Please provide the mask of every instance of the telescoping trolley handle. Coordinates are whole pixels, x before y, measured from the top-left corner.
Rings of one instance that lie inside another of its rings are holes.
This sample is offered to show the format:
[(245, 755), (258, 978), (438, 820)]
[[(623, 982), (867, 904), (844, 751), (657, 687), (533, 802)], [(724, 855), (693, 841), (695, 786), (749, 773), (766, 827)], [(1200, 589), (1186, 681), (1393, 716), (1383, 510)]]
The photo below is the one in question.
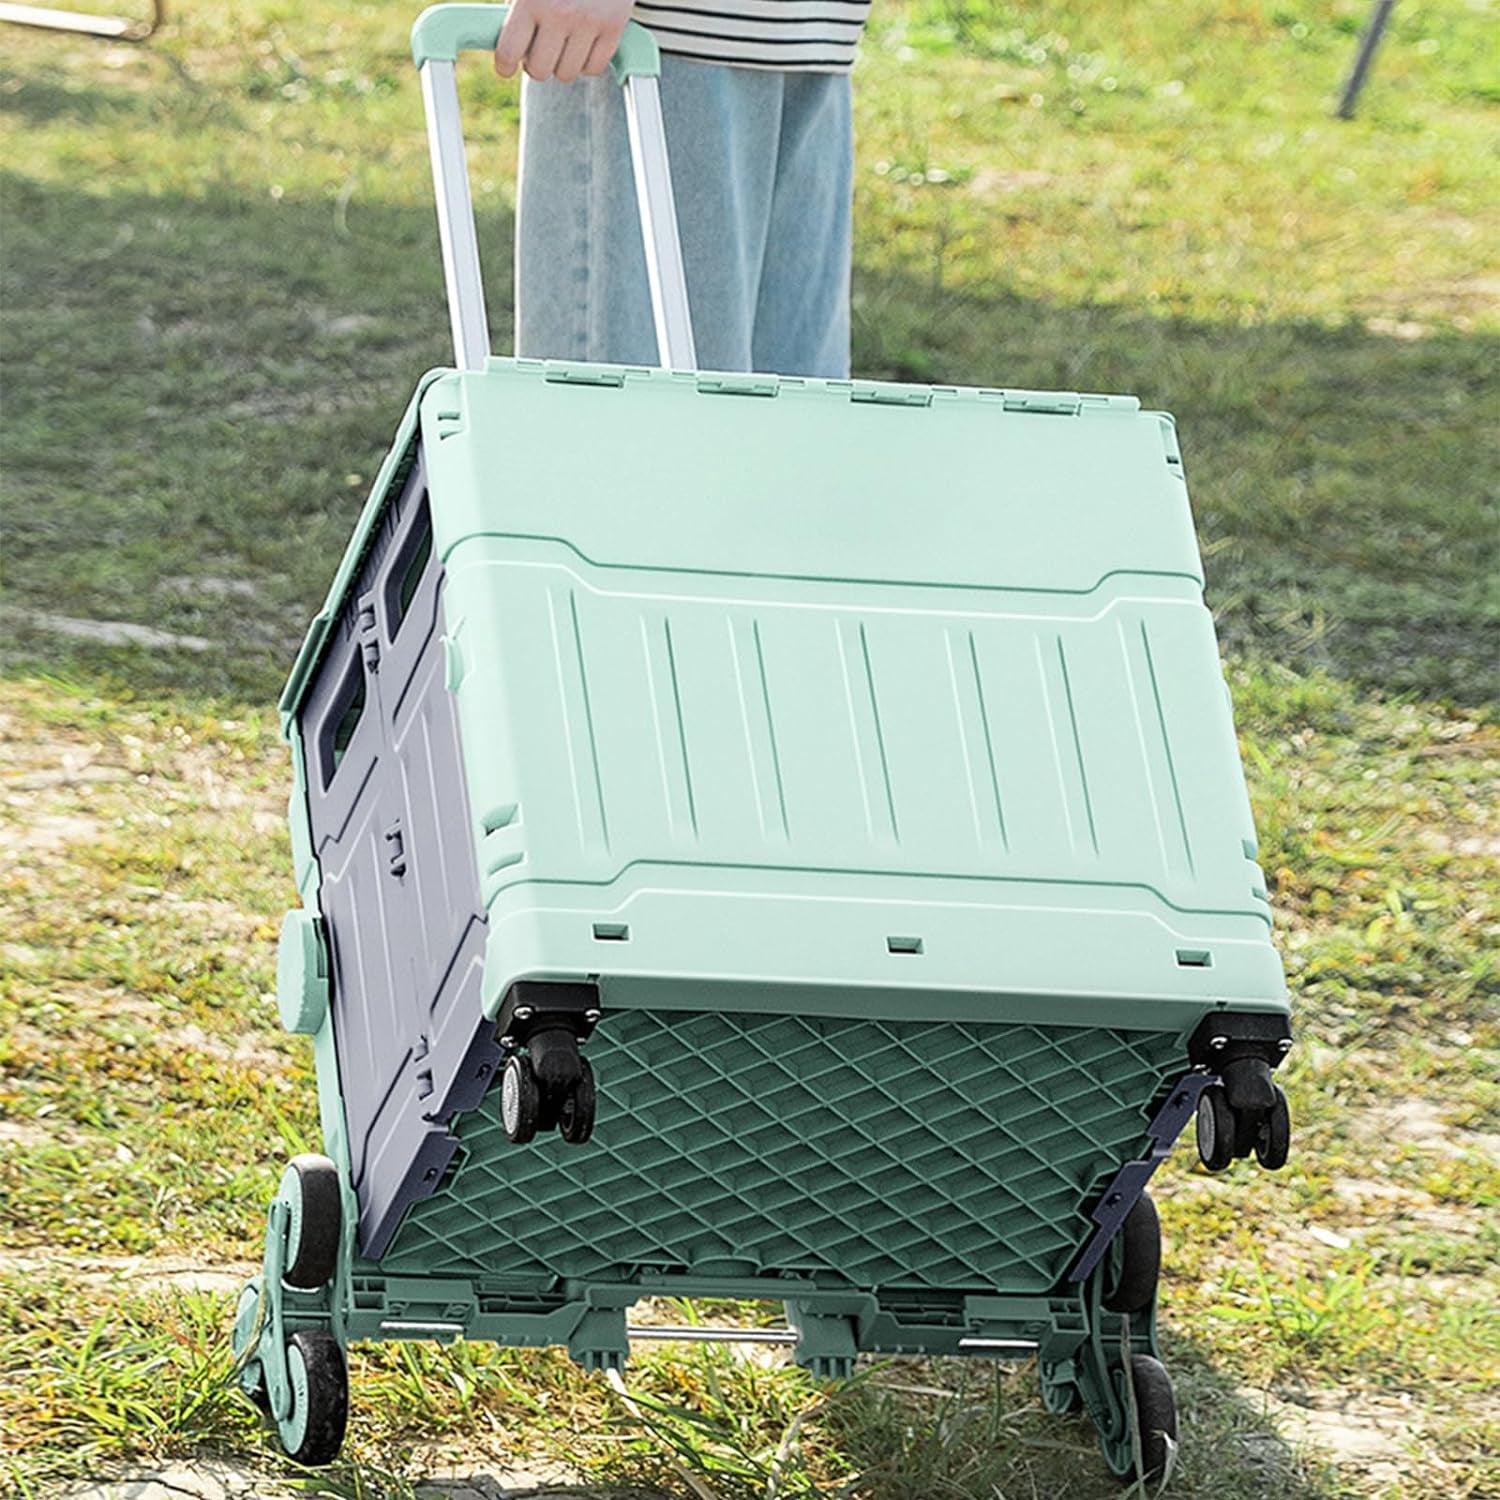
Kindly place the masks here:
[[(412, 30), (412, 52), (421, 77), (438, 212), (440, 237), (457, 367), (466, 370), (481, 369), (490, 351), (476, 231), (455, 76), (458, 52), (471, 49), (493, 52), (509, 8), (498, 4), (441, 4), (421, 13)], [(630, 22), (609, 67), (623, 90), (660, 364), (676, 369), (695, 369), (696, 361), (658, 87), (660, 60), (655, 40), (639, 23)]]

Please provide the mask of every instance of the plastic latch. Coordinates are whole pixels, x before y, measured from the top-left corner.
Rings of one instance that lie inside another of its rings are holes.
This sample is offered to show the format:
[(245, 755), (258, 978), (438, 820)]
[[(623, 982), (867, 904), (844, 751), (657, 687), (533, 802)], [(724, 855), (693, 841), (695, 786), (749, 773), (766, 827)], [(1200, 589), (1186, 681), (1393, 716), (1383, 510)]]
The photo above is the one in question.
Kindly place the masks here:
[(277, 976), (277, 996), (279, 1015), (285, 1030), (296, 1034), (313, 1035), (319, 1030), (327, 1013), (329, 997), (329, 963), (320, 919), (305, 907), (287, 911), (282, 924), (278, 947)]
[(445, 675), (445, 686), (448, 692), (455, 692), (463, 681), (465, 670), (461, 646), (455, 636), (443, 636)]

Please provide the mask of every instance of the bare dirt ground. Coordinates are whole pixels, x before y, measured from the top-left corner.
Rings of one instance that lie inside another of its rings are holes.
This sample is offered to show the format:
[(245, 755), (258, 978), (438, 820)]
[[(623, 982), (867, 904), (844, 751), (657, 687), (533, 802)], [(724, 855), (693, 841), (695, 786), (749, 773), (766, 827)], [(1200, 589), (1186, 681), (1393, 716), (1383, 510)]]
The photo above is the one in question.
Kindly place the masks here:
[[(196, 1461), (144, 1473), (72, 1486), (60, 1492), (56, 1500), (278, 1500), (307, 1490), (260, 1475), (239, 1466), (208, 1461)], [(456, 1469), (450, 1477), (436, 1477), (416, 1489), (422, 1500), (628, 1500), (617, 1492), (590, 1490), (567, 1484), (566, 1476), (527, 1469), (498, 1473), (460, 1473)]]

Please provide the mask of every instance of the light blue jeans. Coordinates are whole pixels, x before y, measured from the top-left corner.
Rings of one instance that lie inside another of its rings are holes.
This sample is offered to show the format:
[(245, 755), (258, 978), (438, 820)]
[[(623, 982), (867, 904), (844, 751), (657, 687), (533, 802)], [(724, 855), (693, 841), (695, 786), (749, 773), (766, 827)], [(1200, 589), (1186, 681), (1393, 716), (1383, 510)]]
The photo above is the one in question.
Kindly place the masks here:
[[(849, 365), (849, 294), (852, 176), (852, 130), (849, 75), (781, 73), (709, 64), (663, 55), (661, 85), (663, 112), (699, 366), (704, 369), (846, 378)], [(656, 348), (621, 90), (608, 75), (571, 84), (525, 82), (516, 241), (517, 352), (523, 356), (654, 365)]]

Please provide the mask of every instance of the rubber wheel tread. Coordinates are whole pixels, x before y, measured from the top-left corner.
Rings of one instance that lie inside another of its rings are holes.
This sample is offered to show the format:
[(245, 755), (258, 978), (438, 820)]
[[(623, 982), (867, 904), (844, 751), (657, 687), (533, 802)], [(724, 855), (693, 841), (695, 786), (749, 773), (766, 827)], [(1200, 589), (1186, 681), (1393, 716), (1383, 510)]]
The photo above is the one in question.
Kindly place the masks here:
[(1161, 1237), (1159, 1215), (1149, 1194), (1143, 1191), (1120, 1228), (1117, 1248), (1113, 1248), (1106, 1261), (1107, 1268), (1119, 1270), (1112, 1278), (1107, 1275), (1102, 1303), (1105, 1309), (1114, 1313), (1135, 1314), (1145, 1311), (1151, 1304), (1156, 1294), (1161, 1269)]
[(1235, 1118), (1234, 1143), (1234, 1155), (1237, 1159), (1250, 1157), (1255, 1151), (1261, 1132), (1261, 1120), (1251, 1114), (1237, 1114)]
[(342, 1224), (342, 1197), (337, 1167), (327, 1158), (313, 1153), (296, 1156), (289, 1165), (296, 1173), (300, 1200), (299, 1231), (293, 1257), (283, 1276), (287, 1285), (299, 1290), (315, 1291), (332, 1279), (338, 1263)]
[(295, 1449), (287, 1448), (288, 1455), (294, 1462), (306, 1466), (326, 1465), (337, 1457), (345, 1434), (348, 1411), (348, 1374), (344, 1353), (336, 1338), (322, 1330), (302, 1330), (293, 1334), (289, 1342), (289, 1356), (293, 1348), (300, 1354), (306, 1374), (308, 1408), (301, 1441)]
[(1289, 1109), (1285, 1094), (1280, 1085), (1274, 1085), (1275, 1101), (1258, 1131), (1254, 1149), (1257, 1160), (1263, 1169), (1274, 1171), (1285, 1166), (1289, 1153), (1291, 1127)]
[(586, 1143), (592, 1136), (595, 1121), (597, 1097), (592, 1068), (587, 1059), (580, 1059), (580, 1076), (564, 1103), (560, 1112), (559, 1128), (564, 1140), (570, 1144), (579, 1145)]
[(1234, 1114), (1220, 1085), (1209, 1085), (1200, 1095), (1196, 1116), (1196, 1140), (1200, 1161), (1209, 1172), (1220, 1172), (1227, 1168), (1234, 1158), (1235, 1134)]
[[(1141, 1447), (1142, 1479), (1149, 1483), (1162, 1479), (1178, 1436), (1178, 1421), (1175, 1397), (1170, 1376), (1162, 1363), (1151, 1355), (1137, 1354), (1131, 1358), (1131, 1375)], [(1128, 1479), (1136, 1478), (1133, 1464)]]

